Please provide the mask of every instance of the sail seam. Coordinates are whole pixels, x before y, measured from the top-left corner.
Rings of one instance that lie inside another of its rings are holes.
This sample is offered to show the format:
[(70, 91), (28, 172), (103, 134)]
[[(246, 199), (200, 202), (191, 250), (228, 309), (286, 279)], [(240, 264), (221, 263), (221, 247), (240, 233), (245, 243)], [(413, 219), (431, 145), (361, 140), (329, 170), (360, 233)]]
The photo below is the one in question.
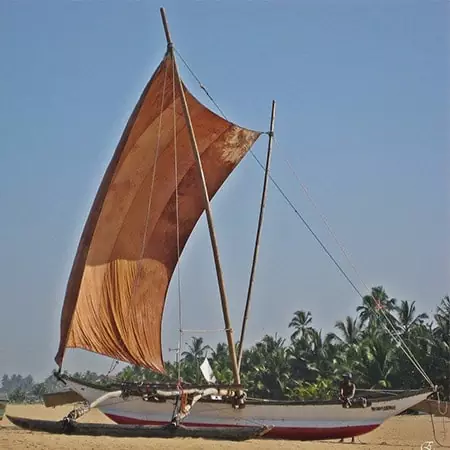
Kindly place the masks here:
[[(128, 209), (123, 218), (123, 223), (117, 234), (114, 244), (112, 247), (112, 252), (114, 252), (115, 247), (127, 218), (129, 212), (132, 208), (133, 204), (135, 200), (132, 200), (128, 208)], [(227, 131), (234, 125), (231, 121), (227, 128), (226, 128), (212, 141), (209, 144), (205, 151), (223, 135)], [(170, 149), (172, 145), (172, 142), (170, 142), (158, 153), (161, 158), (169, 148)], [(187, 126), (183, 121), (183, 125), (180, 126), (176, 136), (179, 137), (184, 130), (185, 132)], [(136, 191), (137, 193), (141, 190), (142, 186), (146, 181), (148, 179), (148, 175), (146, 175), (141, 182), (139, 186)], [(184, 176), (180, 180), (180, 184), (184, 180)], [(195, 114), (191, 113), (191, 117), (195, 117)], [(182, 114), (178, 114), (179, 117), (183, 117)], [(169, 106), (166, 108), (164, 108), (164, 113), (165, 112)], [(150, 168), (153, 169), (153, 166)]]
[[(124, 226), (125, 226), (126, 221), (136, 199), (137, 195), (143, 187), (143, 186), (146, 182), (148, 178), (149, 174), (147, 174), (143, 179), (139, 186), (136, 190), (136, 194), (135, 198), (131, 201), (126, 213), (124, 214), (123, 218), (123, 222), (120, 228), (117, 233), (114, 244), (112, 247), (112, 249), (111, 253), (113, 253), (116, 246), (117, 242), (119, 239)], [(172, 143), (169, 143), (160, 152), (160, 157), (171, 147)], [(186, 127), (184, 125), (183, 128), (178, 132), (178, 136)], [(150, 231), (150, 236), (152, 232), (153, 231)], [(153, 170), (153, 165), (152, 168)], [(160, 217), (159, 215), (158, 218)]]
[[(160, 148), (160, 144), (162, 121), (162, 117), (164, 106), (167, 76), (167, 63), (166, 61), (165, 68), (160, 113), (159, 117), (158, 132), (157, 142), (155, 152), (155, 158), (153, 168), (152, 181), (150, 190), (149, 199), (147, 206), (146, 219), (143, 238), (142, 237), (142, 242), (140, 256), (136, 263), (136, 273), (134, 276), (134, 280), (130, 295), (130, 304), (140, 284), (140, 276), (139, 272), (140, 268), (140, 264), (145, 250), (145, 245), (147, 237), (148, 227), (153, 195), (154, 182), (155, 178), (157, 162)], [(122, 343), (126, 348), (128, 353), (131, 354), (129, 347), (121, 338)], [(135, 333), (134, 328), (130, 327), (134, 335)], [(144, 354), (139, 356), (143, 359)], [(121, 337), (123, 333), (119, 333)], [(138, 350), (142, 347), (138, 346)]]

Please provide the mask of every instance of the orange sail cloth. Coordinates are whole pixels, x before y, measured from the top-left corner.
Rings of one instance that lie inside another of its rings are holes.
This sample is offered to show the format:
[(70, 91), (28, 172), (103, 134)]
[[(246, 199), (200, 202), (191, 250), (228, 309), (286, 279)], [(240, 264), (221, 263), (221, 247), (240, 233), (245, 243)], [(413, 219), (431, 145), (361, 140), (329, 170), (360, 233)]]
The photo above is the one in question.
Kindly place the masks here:
[[(67, 286), (61, 319), (61, 339), (55, 361), (61, 366), (66, 348), (80, 348), (164, 373), (161, 343), (162, 316), (169, 283), (178, 260), (176, 198), (176, 179), (178, 186), (179, 238), (181, 251), (204, 210), (201, 183), (182, 109), (172, 57), (167, 54), (145, 89), (131, 116), (99, 188), (83, 232)], [(227, 121), (210, 111), (185, 90), (188, 105), (202, 162), (210, 198), (216, 193), (222, 184), (258, 138), (261, 133), (242, 128)], [(175, 176), (175, 154), (177, 163), (177, 176)]]

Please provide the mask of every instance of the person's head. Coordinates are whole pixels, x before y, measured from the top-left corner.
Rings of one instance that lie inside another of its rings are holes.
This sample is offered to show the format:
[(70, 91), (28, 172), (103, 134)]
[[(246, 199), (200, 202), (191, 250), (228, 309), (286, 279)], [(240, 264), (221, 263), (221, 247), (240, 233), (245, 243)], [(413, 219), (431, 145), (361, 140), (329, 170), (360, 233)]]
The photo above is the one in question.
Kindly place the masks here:
[(343, 376), (343, 381), (346, 383), (350, 383), (352, 379), (352, 375), (349, 373), (345, 373)]

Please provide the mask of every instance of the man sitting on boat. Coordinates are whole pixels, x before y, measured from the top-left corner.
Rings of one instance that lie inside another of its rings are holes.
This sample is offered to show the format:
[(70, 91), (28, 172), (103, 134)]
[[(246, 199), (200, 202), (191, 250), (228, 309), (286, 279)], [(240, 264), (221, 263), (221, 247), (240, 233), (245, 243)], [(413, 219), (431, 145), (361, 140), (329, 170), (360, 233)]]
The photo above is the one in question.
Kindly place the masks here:
[[(356, 387), (355, 383), (353, 383), (352, 379), (352, 375), (348, 373), (343, 375), (343, 379), (340, 384), (340, 393), (339, 397), (343, 404), (343, 408), (349, 408), (352, 402), (351, 401), (354, 396), (356, 391)], [(342, 443), (345, 442), (343, 438), (339, 441)], [(351, 442), (354, 443), (354, 438), (353, 436)]]
[(352, 382), (352, 378), (351, 374), (344, 374), (343, 379), (340, 384), (340, 398), (345, 408), (349, 408), (351, 405), (351, 401), (355, 394), (356, 389), (356, 385)]

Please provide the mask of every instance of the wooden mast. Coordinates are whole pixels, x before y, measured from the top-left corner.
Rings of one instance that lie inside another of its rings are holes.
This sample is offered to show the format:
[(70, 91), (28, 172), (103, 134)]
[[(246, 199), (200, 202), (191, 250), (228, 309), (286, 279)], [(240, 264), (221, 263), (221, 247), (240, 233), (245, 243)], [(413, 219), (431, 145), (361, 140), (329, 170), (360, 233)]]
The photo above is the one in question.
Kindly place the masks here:
[(228, 304), (220, 261), (218, 248), (210, 205), (210, 201), (200, 156), (187, 102), (182, 82), (179, 76), (178, 69), (172, 43), (164, 8), (160, 8), (161, 15), (168, 46), (167, 51), (173, 60), (174, 66), (174, 75), (177, 80), (178, 89), (180, 94), (183, 111), (190, 138), (192, 150), (196, 161), (201, 181), (204, 200), (204, 205), (212, 247), (222, 306), (224, 320), (234, 380), (235, 384), (240, 384), (240, 376), (238, 368), (232, 328), (229, 315)]
[(265, 172), (259, 217), (254, 250), (247, 297), (239, 342), (238, 363), (238, 370), (240, 370), (243, 352), (243, 346), (250, 305), (255, 272), (259, 249), (260, 234), (261, 232), (265, 207), (267, 194), (267, 187), (268, 183), (274, 131), (274, 127), (276, 107), (276, 103), (273, 99), (272, 105), (269, 137), (267, 154)]

